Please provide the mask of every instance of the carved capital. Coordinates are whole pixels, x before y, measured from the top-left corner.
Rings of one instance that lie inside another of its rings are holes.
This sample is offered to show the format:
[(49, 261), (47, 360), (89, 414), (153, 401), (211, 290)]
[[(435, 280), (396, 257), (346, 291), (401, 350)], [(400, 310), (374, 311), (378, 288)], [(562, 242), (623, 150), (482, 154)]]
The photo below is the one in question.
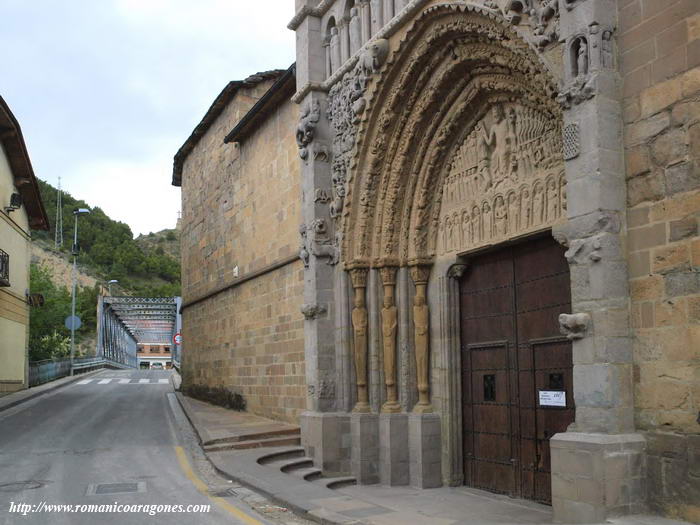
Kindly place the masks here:
[(391, 286), (395, 285), (396, 281), (396, 276), (398, 268), (393, 266), (385, 266), (378, 269), (384, 286)]
[(453, 279), (460, 279), (464, 274), (468, 268), (468, 264), (455, 264), (449, 268), (447, 273), (447, 277)]
[(412, 279), (416, 285), (424, 285), (428, 282), (430, 274), (431, 266), (427, 265), (417, 265), (410, 267), (410, 272)]
[(578, 313), (576, 314), (560, 314), (559, 316), (560, 332), (571, 340), (579, 339), (583, 338), (588, 330), (591, 320), (590, 315), (586, 313)]
[(368, 268), (354, 268), (349, 270), (349, 272), (353, 288), (365, 288), (367, 285)]

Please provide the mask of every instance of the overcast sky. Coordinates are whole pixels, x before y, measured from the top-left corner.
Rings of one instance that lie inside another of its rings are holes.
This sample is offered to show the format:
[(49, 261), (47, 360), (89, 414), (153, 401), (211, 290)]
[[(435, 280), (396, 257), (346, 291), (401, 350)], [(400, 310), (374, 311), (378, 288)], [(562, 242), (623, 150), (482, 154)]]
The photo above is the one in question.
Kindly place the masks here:
[(285, 27), (294, 14), (294, 0), (0, 0), (0, 92), (20, 122), (36, 175), (56, 186), (60, 175), (63, 187), (71, 194), (105, 210), (113, 218), (128, 223), (136, 235), (174, 227), (180, 205), (180, 189), (170, 185), (174, 155), (228, 81), (242, 79), (255, 72), (288, 67), (294, 61), (294, 33)]

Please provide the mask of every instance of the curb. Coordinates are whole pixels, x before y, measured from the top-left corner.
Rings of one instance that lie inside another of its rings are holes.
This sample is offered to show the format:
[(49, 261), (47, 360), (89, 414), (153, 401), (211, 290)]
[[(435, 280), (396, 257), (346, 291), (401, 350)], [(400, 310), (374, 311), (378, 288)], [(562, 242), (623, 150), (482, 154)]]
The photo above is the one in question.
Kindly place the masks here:
[[(4, 405), (0, 406), (0, 412), (7, 410), (28, 401), (73, 383), (88, 376), (104, 370), (104, 368), (73, 376), (73, 378), (62, 382), (58, 384), (51, 385), (51, 382), (43, 384), (52, 386), (42, 389), (31, 394)], [(24, 389), (15, 393), (20, 393), (30, 391), (30, 389)], [(37, 388), (42, 386), (44, 385), (37, 385)], [(2, 398), (0, 398), (0, 403), (2, 403)], [(55, 381), (60, 381), (62, 378)]]
[[(296, 500), (288, 497), (282, 497), (274, 492), (263, 487), (255, 476), (250, 476), (242, 472), (234, 474), (219, 467), (216, 461), (211, 458), (208, 453), (203, 450), (204, 455), (215, 470), (222, 476), (257, 492), (275, 503), (286, 507), (299, 516), (323, 525), (339, 525), (360, 524), (364, 522), (338, 515), (332, 511), (322, 508), (310, 506), (306, 500), (300, 499)], [(200, 447), (203, 441), (195, 414), (191, 414), (189, 408), (183, 398), (183, 394), (179, 392), (174, 392), (177, 400), (200, 441)], [(203, 428), (201, 432), (206, 432)]]

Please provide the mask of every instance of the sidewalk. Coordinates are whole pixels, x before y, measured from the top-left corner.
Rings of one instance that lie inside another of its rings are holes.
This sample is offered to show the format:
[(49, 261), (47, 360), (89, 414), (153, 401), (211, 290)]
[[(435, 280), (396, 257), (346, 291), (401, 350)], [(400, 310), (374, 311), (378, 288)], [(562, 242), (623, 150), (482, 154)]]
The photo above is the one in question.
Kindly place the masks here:
[(0, 397), (0, 412), (47, 393), (99, 372), (105, 369), (99, 369), (90, 372), (82, 373), (72, 376), (68, 376), (46, 383), (8, 394)]
[[(324, 524), (411, 525), (518, 525), (551, 523), (551, 508), (530, 501), (514, 499), (464, 487), (445, 487), (434, 489), (416, 489), (409, 487), (389, 487), (378, 485), (355, 486), (353, 478), (324, 478), (299, 445), (266, 447), (265, 436), (280, 430), (289, 431), (292, 426), (249, 414), (236, 412), (185, 397), (178, 393), (178, 400), (200, 437), (207, 457), (223, 475), (259, 492), (305, 517)], [(685, 523), (652, 516), (634, 516), (607, 522), (618, 525), (681, 525)], [(260, 445), (233, 449), (234, 444), (255, 442), (257, 435)]]

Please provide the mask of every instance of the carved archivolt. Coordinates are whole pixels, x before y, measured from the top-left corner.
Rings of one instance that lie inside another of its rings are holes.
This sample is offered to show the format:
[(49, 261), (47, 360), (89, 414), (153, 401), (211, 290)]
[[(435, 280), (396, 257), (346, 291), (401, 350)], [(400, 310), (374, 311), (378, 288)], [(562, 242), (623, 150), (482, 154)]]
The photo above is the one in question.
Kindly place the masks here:
[(338, 107), (334, 94), (346, 97), (341, 107), (357, 106), (354, 111), (342, 114), (346, 140), (338, 143), (343, 152), (340, 164), (334, 147), (334, 176), (340, 175), (343, 201), (335, 212), (342, 216), (343, 258), (347, 266), (388, 265), (429, 262), (444, 245), (448, 215), (455, 238), (454, 214), (458, 212), (460, 229), (469, 213), (466, 239), (460, 230), (460, 244), (473, 246), (540, 228), (562, 217), (565, 200), (562, 174), (560, 108), (556, 100), (556, 85), (533, 47), (526, 43), (500, 14), (474, 5), (446, 4), (429, 7), (418, 17), (375, 76), (363, 75), (354, 95), (351, 87), (360, 80), (347, 77), (346, 88), (331, 92), (330, 108)]

